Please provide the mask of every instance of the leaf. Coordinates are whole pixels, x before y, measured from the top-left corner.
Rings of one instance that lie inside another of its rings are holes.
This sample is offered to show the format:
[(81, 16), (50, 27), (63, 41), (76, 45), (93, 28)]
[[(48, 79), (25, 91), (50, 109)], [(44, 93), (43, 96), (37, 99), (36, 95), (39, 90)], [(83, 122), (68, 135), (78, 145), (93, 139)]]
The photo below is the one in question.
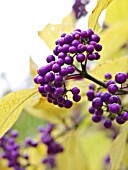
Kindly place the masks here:
[(101, 54), (101, 60), (105, 60), (108, 59), (110, 60), (114, 58), (118, 57), (115, 55), (118, 50), (125, 44), (126, 41), (127, 43), (128, 37), (128, 32), (127, 34), (128, 26), (128, 20), (124, 20), (119, 22), (115, 24), (114, 24), (109, 28), (103, 31), (100, 36), (101, 38), (100, 44), (102, 44), (103, 48), (100, 54)]
[(110, 158), (111, 166), (111, 170), (118, 170), (120, 167), (121, 163), (123, 159), (124, 154), (126, 145), (126, 142), (128, 135), (126, 131), (122, 133), (114, 140), (114, 142), (112, 144), (110, 152)]
[(63, 19), (61, 24), (48, 24), (43, 30), (38, 32), (39, 37), (44, 40), (48, 47), (52, 50), (53, 50), (55, 46), (55, 42), (59, 37), (62, 33), (68, 33), (72, 31), (73, 31), (73, 30), (75, 26), (75, 22), (76, 20), (73, 12), (71, 13)]
[(0, 100), (0, 137), (2, 137), (7, 130), (15, 123), (21, 113), (22, 110), (27, 103), (32, 97), (36, 92), (37, 94), (37, 89), (31, 89), (27, 90), (23, 90), (15, 92), (13, 92), (7, 95), (1, 99)]
[(125, 72), (125, 74), (128, 70), (128, 56), (124, 56), (126, 57), (120, 57), (119, 59), (115, 59), (111, 61), (106, 61), (99, 64), (91, 71), (91, 74), (95, 76), (95, 77), (100, 79), (103, 80), (104, 80), (104, 74), (109, 72), (113, 75), (114, 75), (118, 72)]
[(38, 67), (34, 61), (33, 61), (31, 57), (30, 58), (30, 63), (29, 61), (30, 65), (30, 71), (33, 78), (37, 75), (37, 71)]
[(115, 2), (114, 0), (112, 4), (111, 2), (111, 4), (107, 9), (106, 11), (105, 22), (106, 25), (110, 25), (120, 21), (123, 20), (127, 19), (128, 17), (128, 11), (127, 13), (128, 5), (128, 0), (122, 0), (124, 1), (119, 0), (115, 0)]
[(89, 17), (88, 24), (88, 28), (94, 30), (95, 31), (96, 26), (98, 22), (99, 17), (102, 11), (108, 7), (108, 5), (114, 0), (98, 0), (97, 3), (96, 7), (95, 8), (92, 12), (92, 13)]
[(17, 140), (19, 141), (23, 141), (26, 137), (30, 136), (34, 136), (36, 135), (38, 130), (37, 128), (39, 125), (43, 125), (44, 123), (44, 121), (43, 120), (31, 115), (32, 114), (27, 113), (24, 109), (22, 113), (20, 116), (20, 117), (16, 123), (14, 124), (13, 129), (14, 129), (18, 130), (19, 134), (19, 136)]
[(58, 155), (57, 160), (57, 170), (65, 170), (63, 169), (68, 170), (89, 170), (88, 163), (88, 162), (86, 158), (85, 152), (83, 152), (83, 149), (81, 147), (80, 137), (78, 132), (76, 131), (72, 131), (65, 139), (63, 144), (64, 148), (64, 152), (63, 153)]

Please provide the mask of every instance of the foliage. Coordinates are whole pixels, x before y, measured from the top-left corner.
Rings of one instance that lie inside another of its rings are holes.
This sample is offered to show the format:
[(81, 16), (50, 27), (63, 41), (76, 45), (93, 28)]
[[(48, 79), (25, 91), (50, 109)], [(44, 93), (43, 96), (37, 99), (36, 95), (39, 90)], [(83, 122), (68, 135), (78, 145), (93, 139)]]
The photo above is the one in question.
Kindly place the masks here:
[[(90, 53), (89, 44), (91, 35), (85, 38), (85, 31), (83, 31), (83, 37), (79, 38), (79, 29), (76, 29), (73, 33), (77, 20), (73, 11), (62, 20), (62, 23), (58, 24), (48, 24), (43, 30), (38, 32), (39, 37), (43, 40), (51, 50), (55, 50), (55, 41), (58, 48), (59, 40), (63, 37), (62, 32), (69, 36), (74, 33), (75, 39), (79, 39), (80, 43), (86, 45), (86, 50), (73, 53), (74, 52), (68, 53), (74, 60), (74, 62), (69, 64), (75, 68), (75, 73), (67, 76), (68, 77), (63, 76), (64, 86), (70, 91), (66, 97), (71, 100), (74, 105), (68, 109), (59, 107), (48, 102), (46, 97), (38, 93), (39, 83), (37, 82), (34, 89), (22, 90), (10, 93), (0, 99), (0, 144), (1, 150), (0, 169), (10, 170), (14, 168), (14, 164), (7, 167), (9, 158), (1, 153), (9, 151), (8, 154), (14, 154), (15, 146), (13, 149), (9, 144), (13, 145), (16, 142), (18, 142), (20, 155), (20, 165), (24, 164), (24, 160), (21, 155), (28, 154), (29, 156), (29, 164), (24, 168), (27, 170), (53, 170), (110, 170), (126, 170), (128, 167), (128, 137), (127, 128), (128, 112), (127, 108), (128, 82), (128, 41), (128, 21), (127, 16), (128, 0), (119, 1), (121, 0), (98, 0), (96, 6), (92, 12), (88, 20), (88, 33), (91, 29), (99, 35), (92, 33), (96, 36), (93, 40), (97, 46), (99, 36), (100, 36), (100, 44), (102, 44), (97, 51), (101, 51), (100, 56), (93, 61), (87, 56), (92, 55), (94, 48)], [(33, 79), (40, 72), (38, 67), (31, 58), (30, 61), (30, 70)], [(80, 88), (80, 94), (81, 98), (80, 102), (72, 101), (72, 95), (71, 92), (74, 87)], [(18, 130), (20, 135), (18, 139), (14, 142), (11, 135), (9, 129), (12, 127)], [(103, 25), (99, 25), (99, 18), (101, 14), (106, 8), (106, 13)], [(105, 97), (103, 102), (103, 94), (110, 95), (108, 100), (115, 98), (116, 102), (109, 103)], [(81, 58), (77, 57), (79, 53), (84, 55), (84, 62), (80, 62)], [(24, 139), (29, 135), (34, 139)], [(44, 127), (39, 127), (39, 133), (37, 128), (40, 124)], [(89, 85), (92, 80), (94, 84)], [(93, 113), (92, 106), (95, 111), (95, 114)], [(100, 115), (95, 115), (97, 111)], [(16, 170), (25, 170), (23, 169), (14, 169)], [(59, 54), (55, 54), (57, 58)]]

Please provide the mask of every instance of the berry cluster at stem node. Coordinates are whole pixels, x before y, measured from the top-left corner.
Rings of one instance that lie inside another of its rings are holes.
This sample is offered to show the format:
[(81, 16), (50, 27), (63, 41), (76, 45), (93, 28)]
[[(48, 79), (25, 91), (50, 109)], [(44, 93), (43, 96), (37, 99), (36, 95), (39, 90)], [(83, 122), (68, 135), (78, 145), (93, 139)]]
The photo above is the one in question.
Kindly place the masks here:
[(96, 88), (95, 84), (90, 84), (89, 89), (86, 94), (88, 99), (88, 100), (92, 102), (92, 106), (89, 107), (89, 113), (92, 114), (92, 119), (95, 123), (96, 122), (104, 121), (104, 127), (109, 128), (112, 126), (112, 121), (117, 120), (115, 121), (119, 124), (122, 124), (128, 121), (128, 110), (124, 109), (124, 107), (122, 104), (120, 94), (122, 95), (124, 91), (121, 90), (127, 90), (128, 86), (126, 82), (128, 78), (127, 77), (125, 73), (117, 73), (115, 76), (115, 81), (111, 79), (112, 77), (113, 76), (109, 73), (107, 73), (104, 75), (106, 86), (107, 86), (107, 90), (106, 92), (102, 92), (99, 90), (103, 88), (102, 87), (98, 88)]
[[(54, 105), (58, 105), (60, 107), (71, 108), (73, 104), (73, 102), (71, 101), (78, 102), (81, 100), (80, 91), (81, 90), (77, 87), (73, 87), (72, 89), (67, 89), (66, 86), (66, 81), (70, 79), (70, 77), (77, 74), (83, 77), (84, 73), (86, 70), (86, 66), (87, 60), (97, 60), (100, 58), (100, 54), (98, 52), (102, 50), (102, 46), (99, 44), (100, 38), (97, 34), (93, 34), (95, 33), (90, 29), (86, 31), (81, 30), (79, 29), (75, 29), (74, 31), (68, 34), (63, 33), (59, 39), (57, 39), (55, 43), (56, 45), (53, 51), (53, 54), (47, 56), (46, 60), (48, 64), (45, 66), (40, 67), (38, 70), (38, 74), (34, 79), (35, 84), (40, 84), (39, 88), (38, 86), (38, 91), (40, 92), (42, 96), (47, 98), (47, 101), (54, 104)], [(72, 93), (72, 100), (68, 100), (68, 93)], [(81, 70), (76, 66), (80, 65), (81, 66)]]

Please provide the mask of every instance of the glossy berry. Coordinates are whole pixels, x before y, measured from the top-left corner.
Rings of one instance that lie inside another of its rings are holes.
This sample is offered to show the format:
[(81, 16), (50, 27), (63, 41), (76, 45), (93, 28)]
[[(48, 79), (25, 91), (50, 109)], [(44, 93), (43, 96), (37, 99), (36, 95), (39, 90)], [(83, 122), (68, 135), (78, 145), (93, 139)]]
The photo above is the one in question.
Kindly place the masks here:
[(115, 94), (118, 90), (118, 88), (116, 84), (111, 84), (108, 86), (108, 90), (111, 94)]
[(103, 103), (100, 97), (95, 97), (97, 98), (94, 98), (92, 102), (92, 106), (96, 109), (98, 109), (102, 107)]
[(105, 120), (104, 125), (105, 128), (110, 128), (112, 126), (112, 122), (109, 120)]
[(74, 89), (73, 87), (71, 91), (73, 95), (78, 95), (80, 93), (80, 89), (76, 87), (74, 87)]
[(126, 74), (122, 73), (117, 73), (115, 77), (115, 81), (120, 84), (125, 83), (125, 82), (127, 78)]
[(83, 54), (78, 54), (76, 57), (76, 58), (78, 62), (82, 62), (85, 61), (85, 55)]
[(93, 115), (92, 118), (93, 121), (96, 122), (96, 123), (101, 121), (101, 116)]
[(109, 79), (108, 80), (112, 78), (112, 75), (109, 73), (107, 73), (104, 75), (105, 79)]
[(110, 103), (109, 110), (109, 111), (113, 113), (118, 114), (120, 110), (120, 105), (115, 103), (111, 104)]

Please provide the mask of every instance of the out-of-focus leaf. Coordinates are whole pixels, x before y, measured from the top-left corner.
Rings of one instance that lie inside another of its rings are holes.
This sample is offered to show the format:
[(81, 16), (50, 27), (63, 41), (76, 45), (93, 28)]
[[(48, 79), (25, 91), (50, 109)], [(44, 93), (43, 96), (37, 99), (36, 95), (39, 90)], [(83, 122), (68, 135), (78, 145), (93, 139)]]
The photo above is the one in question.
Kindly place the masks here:
[(7, 130), (15, 123), (21, 113), (22, 110), (27, 103), (37, 91), (37, 89), (31, 89), (27, 90), (23, 90), (15, 92), (13, 92), (7, 95), (1, 99), (0, 100), (0, 137), (2, 137)]
[(37, 71), (38, 67), (34, 61), (33, 61), (31, 57), (30, 58), (30, 70), (32, 77), (35, 77), (37, 75)]
[(121, 20), (123, 20), (128, 19), (128, 11), (127, 13), (128, 5), (128, 0), (117, 0), (113, 1), (113, 3), (110, 3), (112, 4), (108, 7), (106, 11), (105, 22), (106, 25), (110, 25), (120, 21)]
[(64, 142), (63, 146), (64, 144), (64, 151), (63, 153), (58, 155), (57, 160), (57, 170), (90, 170), (88, 166), (88, 161), (85, 153), (81, 147), (81, 140), (78, 132), (76, 131), (74, 131), (67, 135), (67, 138), (65, 138)]
[(24, 110), (23, 109), (22, 115), (21, 113), (20, 117), (16, 123), (14, 124), (13, 129), (14, 129), (18, 130), (19, 134), (19, 136), (17, 140), (19, 141), (23, 141), (26, 137), (30, 136), (34, 136), (37, 135), (38, 130), (38, 126), (44, 124), (44, 121), (43, 120), (28, 113)]
[(88, 23), (88, 28), (89, 28), (95, 31), (96, 26), (100, 15), (102, 11), (108, 7), (108, 5), (114, 0), (98, 0), (97, 3), (96, 7), (95, 8), (92, 12), (92, 13), (89, 18)]
[(124, 20), (119, 22), (115, 24), (114, 24), (109, 28), (103, 31), (100, 36), (101, 38), (100, 44), (102, 44), (103, 48), (101, 52), (101, 60), (105, 60), (109, 59), (110, 60), (114, 58), (115, 56), (116, 58), (115, 54), (125, 43), (128, 39), (128, 20)]
[(46, 146), (42, 144), (40, 144), (35, 148), (28, 148), (23, 152), (25, 153), (29, 155), (30, 155), (30, 160), (29, 158), (30, 164), (31, 165), (27, 168), (25, 169), (28, 170), (45, 170), (45, 167), (43, 163), (42, 165), (42, 159), (46, 157)]
[(52, 50), (55, 48), (55, 43), (56, 39), (58, 39), (61, 34), (64, 33), (68, 33), (72, 31), (73, 31), (74, 27), (75, 27), (75, 23), (76, 19), (75, 20), (74, 12), (71, 13), (63, 19), (61, 24), (48, 24), (43, 30), (38, 32), (39, 37), (44, 40), (48, 47)]
[(119, 170), (120, 166), (124, 156), (126, 144), (126, 142), (128, 135), (127, 131), (125, 131), (119, 135), (114, 141), (112, 144), (110, 152), (111, 169), (112, 170)]
[(118, 72), (127, 72), (128, 70), (128, 56), (124, 56), (126, 57), (122, 57), (118, 59), (115, 59), (111, 61), (106, 61), (97, 65), (91, 72), (91, 74), (92, 74), (97, 78), (102, 79), (100, 80), (104, 80), (104, 74), (109, 72), (113, 75), (114, 75)]
[(111, 139), (107, 137), (105, 131), (97, 130), (94, 129), (98, 128), (94, 126), (94, 123), (93, 126), (93, 128), (91, 128), (87, 131), (85, 132), (87, 133), (83, 134), (82, 139), (83, 140), (82, 143), (82, 147), (86, 154), (88, 162), (90, 166), (90, 170), (99, 170), (103, 168), (104, 163), (104, 159), (107, 154), (108, 154), (111, 144)]
[[(61, 108), (46, 101), (48, 100), (44, 97), (40, 96), (36, 99), (34, 98), (31, 102), (26, 105), (26, 111), (33, 115), (46, 120), (49, 121), (54, 122), (52, 123), (57, 123), (61, 121), (62, 123), (62, 119), (67, 118), (65, 117), (70, 116), (71, 111), (73, 111), (77, 105), (79, 105), (85, 102), (86, 102), (86, 97), (85, 92), (88, 87), (88, 82), (85, 80), (78, 80), (80, 81), (73, 80), (69, 80), (66, 84), (67, 89), (70, 89), (75, 86), (80, 88), (81, 90), (80, 95), (81, 93), (81, 101), (77, 103), (78, 102), (74, 102), (73, 107), (69, 109)], [(69, 99), (73, 98), (72, 97), (71, 93), (69, 93), (68, 96)]]

